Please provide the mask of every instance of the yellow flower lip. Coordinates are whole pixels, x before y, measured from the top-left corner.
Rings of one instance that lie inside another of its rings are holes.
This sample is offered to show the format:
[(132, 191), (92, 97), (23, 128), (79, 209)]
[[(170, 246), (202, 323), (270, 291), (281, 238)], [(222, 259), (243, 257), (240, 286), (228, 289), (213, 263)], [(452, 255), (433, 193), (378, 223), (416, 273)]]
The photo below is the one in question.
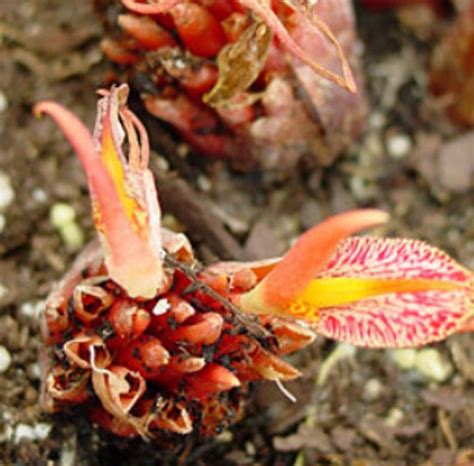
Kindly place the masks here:
[(384, 218), (375, 211), (353, 211), (329, 219), (303, 235), (281, 261), (277, 262), (250, 292), (233, 296), (233, 302), (245, 312), (282, 316), (305, 320), (321, 335), (356, 345), (375, 348), (419, 346), (444, 339), (454, 333), (470, 331), (474, 328), (474, 275), (444, 252), (421, 241), (399, 238), (355, 237), (351, 234)]
[(311, 315), (316, 315), (320, 309), (335, 307), (349, 304), (369, 298), (392, 293), (413, 293), (431, 291), (452, 291), (461, 289), (462, 285), (460, 283), (434, 279), (398, 279), (392, 278), (384, 279), (364, 278), (342, 277), (330, 277), (326, 278), (317, 278), (311, 281), (302, 293), (295, 301), (299, 303), (300, 313), (299, 317), (311, 319)]
[(144, 228), (136, 224), (136, 215), (142, 208), (132, 196), (127, 193), (126, 188), (126, 182), (124, 166), (115, 147), (110, 125), (107, 119), (104, 123), (103, 133), (101, 139), (101, 152), (100, 156), (106, 170), (110, 176), (113, 182), (118, 199), (128, 220), (134, 225), (134, 229), (139, 232), (144, 233)]
[(245, 311), (265, 313), (269, 310), (276, 312), (284, 312), (288, 305), (300, 296), (308, 285), (325, 266), (333, 254), (341, 240), (362, 230), (385, 223), (389, 218), (388, 214), (380, 210), (372, 209), (359, 209), (332, 217), (303, 234), (283, 258), (253, 290), (239, 298), (240, 305)]

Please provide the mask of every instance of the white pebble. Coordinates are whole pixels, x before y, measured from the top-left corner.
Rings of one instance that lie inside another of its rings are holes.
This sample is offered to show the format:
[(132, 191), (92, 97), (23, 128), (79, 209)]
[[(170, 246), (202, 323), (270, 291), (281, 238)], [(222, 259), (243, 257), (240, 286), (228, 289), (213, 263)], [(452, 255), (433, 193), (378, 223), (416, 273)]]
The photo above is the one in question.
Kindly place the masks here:
[(59, 229), (66, 225), (70, 223), (74, 220), (76, 215), (73, 207), (68, 204), (64, 203), (56, 203), (51, 207), (50, 212), (50, 221), (53, 226)]
[(153, 315), (157, 316), (161, 315), (165, 313), (169, 310), (171, 306), (169, 302), (166, 298), (163, 298), (158, 301), (154, 307), (152, 311)]
[(371, 199), (376, 193), (373, 185), (369, 184), (367, 180), (361, 177), (357, 176), (352, 176), (349, 182), (349, 185), (352, 193), (357, 200), (364, 201)]
[(25, 424), (18, 424), (15, 429), (14, 438), (14, 443), (17, 444), (24, 440), (30, 441), (35, 439), (36, 437), (34, 429), (30, 426)]
[(0, 211), (6, 209), (10, 205), (14, 198), (15, 194), (10, 181), (9, 177), (4, 173), (0, 171)]
[(364, 386), (362, 398), (366, 401), (371, 402), (376, 400), (380, 398), (380, 397), (384, 391), (384, 387), (382, 383), (377, 379), (373, 378), (368, 380)]
[(7, 296), (7, 295), (9, 291), (7, 287), (1, 283), (0, 284), (0, 300)]
[(395, 408), (391, 408), (386, 417), (384, 420), (384, 423), (389, 426), (394, 427), (400, 424), (404, 417), (404, 414), (402, 410), (398, 408), (394, 407)]
[(197, 184), (201, 191), (205, 192), (209, 192), (211, 190), (212, 186), (212, 184), (209, 178), (203, 175), (199, 175), (197, 178)]
[(380, 112), (374, 112), (370, 115), (369, 120), (369, 125), (374, 128), (378, 129), (382, 128), (385, 124), (386, 123), (386, 119), (384, 114)]
[(218, 442), (221, 443), (229, 443), (233, 441), (234, 437), (232, 432), (227, 430), (223, 432), (215, 437)]
[(168, 161), (163, 157), (157, 154), (155, 154), (154, 158), (153, 156), (154, 166), (155, 166), (158, 173), (166, 172), (170, 170), (170, 165)]
[(2, 91), (0, 91), (0, 112), (2, 112), (6, 110), (8, 106), (8, 101), (6, 96), (4, 92)]
[(386, 141), (387, 150), (389, 154), (392, 158), (399, 159), (405, 157), (409, 152), (412, 146), (411, 140), (408, 135), (402, 134), (393, 135), (388, 137)]
[(0, 443), (10, 441), (13, 435), (13, 430), (10, 424), (5, 424), (2, 430), (0, 430)]
[(6, 372), (9, 368), (11, 364), (12, 360), (10, 353), (5, 347), (0, 345), (0, 373), (2, 373)]
[(28, 368), (28, 376), (33, 379), (40, 380), (42, 375), (41, 370), (39, 363), (32, 363)]
[(70, 249), (75, 250), (79, 250), (83, 245), (85, 240), (84, 233), (80, 226), (76, 222), (72, 221), (60, 227), (60, 233), (62, 238), (64, 242)]
[(417, 352), (413, 349), (398, 349), (390, 351), (390, 356), (397, 366), (401, 369), (405, 370), (409, 370), (414, 369)]
[(246, 442), (245, 443), (245, 450), (248, 456), (255, 456), (257, 452), (256, 449), (255, 445), (252, 442), (248, 441)]
[(47, 201), (48, 197), (46, 191), (41, 188), (35, 188), (32, 192), (32, 194), (31, 195), (33, 200), (38, 203), (43, 203)]
[(438, 382), (443, 382), (450, 376), (453, 370), (452, 365), (446, 360), (442, 356), (436, 349), (430, 348), (419, 350), (416, 357), (416, 369), (426, 377)]
[(40, 440), (43, 440), (47, 438), (52, 428), (52, 425), (47, 423), (38, 423), (34, 426), (34, 430), (36, 438)]
[(10, 419), (4, 416), (2, 416), (4, 421), (1, 429), (0, 430), (0, 443), (6, 442), (10, 442), (13, 436), (13, 430), (11, 425), (10, 424)]
[(33, 320), (37, 320), (42, 309), (43, 309), (44, 305), (44, 301), (40, 300), (38, 301), (34, 302), (27, 302), (23, 303), (20, 307), (20, 314), (25, 317)]

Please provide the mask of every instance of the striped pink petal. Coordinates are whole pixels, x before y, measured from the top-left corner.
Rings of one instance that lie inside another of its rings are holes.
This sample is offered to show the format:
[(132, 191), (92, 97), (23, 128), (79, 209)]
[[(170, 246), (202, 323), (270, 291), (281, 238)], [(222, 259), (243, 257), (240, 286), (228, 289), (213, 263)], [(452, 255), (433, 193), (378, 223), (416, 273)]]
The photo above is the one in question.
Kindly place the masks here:
[(471, 279), (472, 273), (453, 260), (448, 254), (422, 241), (396, 238), (391, 239), (367, 236), (363, 237), (351, 237), (341, 241), (333, 255), (324, 268), (317, 277), (343, 277), (347, 276), (354, 277), (377, 278), (410, 278), (446, 280), (465, 283)]
[(420, 241), (365, 237), (361, 238), (350, 238), (341, 242), (334, 255), (320, 275), (321, 278), (340, 277), (350, 277), (380, 279), (418, 279), (448, 282), (454, 285), (453, 289), (435, 289), (411, 292), (394, 292), (368, 297), (348, 304), (320, 309), (317, 332), (331, 338), (366, 347), (397, 347), (418, 346), (447, 338), (451, 334), (462, 330), (464, 323), (474, 316), (474, 281), (472, 272), (468, 271), (443, 252)]

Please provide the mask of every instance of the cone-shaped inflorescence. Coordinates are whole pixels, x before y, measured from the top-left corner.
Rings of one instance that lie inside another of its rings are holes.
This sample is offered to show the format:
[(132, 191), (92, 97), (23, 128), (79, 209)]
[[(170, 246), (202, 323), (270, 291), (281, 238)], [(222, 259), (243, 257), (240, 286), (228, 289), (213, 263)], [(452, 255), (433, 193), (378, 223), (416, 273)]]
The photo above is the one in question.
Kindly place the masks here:
[(96, 0), (97, 9), (102, 13), (107, 34), (101, 46), (108, 58), (127, 71), (126, 77), (141, 93), (145, 105), (150, 113), (172, 125), (180, 135), (203, 154), (231, 159), (241, 168), (257, 166), (280, 170), (294, 166), (303, 155), (309, 155), (318, 164), (328, 164), (359, 135), (364, 127), (367, 111), (356, 50), (355, 22), (350, 0), (323, 0), (319, 2), (294, 1), (238, 0), (185, 1), (181, 0)]
[[(455, 333), (474, 330), (474, 275), (437, 248), (415, 240), (349, 236), (387, 221), (388, 215), (378, 210), (362, 209), (334, 216), (302, 235), (283, 258), (250, 263), (219, 263), (202, 269), (196, 262), (190, 245), (185, 236), (160, 228), (160, 212), (151, 173), (147, 170), (148, 152), (146, 132), (126, 106), (127, 86), (122, 86), (103, 93), (93, 139), (75, 116), (52, 101), (39, 104), (36, 111), (52, 116), (74, 146), (87, 173), (96, 227), (101, 239), (87, 246), (56, 290), (49, 296), (42, 317), (42, 333), (45, 344), (42, 360), (44, 371), (42, 397), (44, 409), (53, 412), (80, 406), (92, 421), (119, 435), (162, 438), (164, 434), (184, 435), (194, 432), (210, 436), (240, 417), (250, 381), (285, 381), (300, 376), (299, 371), (280, 358), (311, 343), (315, 333), (370, 348), (419, 346), (442, 340)], [(120, 151), (125, 134), (128, 138), (128, 158)]]
[[(93, 202), (94, 219), (101, 241), (94, 241), (81, 253), (71, 270), (48, 299), (42, 317), (42, 334), (45, 344), (42, 360), (44, 372), (42, 395), (43, 407), (51, 413), (79, 407), (95, 423), (119, 435), (161, 438), (164, 433), (213, 435), (240, 417), (250, 382), (260, 380), (283, 381), (298, 377), (301, 373), (279, 357), (305, 346), (313, 340), (315, 334), (307, 326), (275, 317), (242, 316), (227, 298), (233, 293), (250, 291), (259, 278), (250, 266), (220, 266), (215, 270), (201, 270), (195, 260), (191, 247), (185, 237), (160, 228), (160, 214), (155, 190), (147, 164), (146, 134), (137, 119), (126, 107), (127, 88), (123, 86), (104, 93), (99, 103), (99, 113), (93, 139), (74, 115), (55, 103), (43, 101), (36, 109), (53, 117), (75, 148), (86, 171)], [(129, 154), (126, 158), (120, 149), (125, 133), (128, 138)]]

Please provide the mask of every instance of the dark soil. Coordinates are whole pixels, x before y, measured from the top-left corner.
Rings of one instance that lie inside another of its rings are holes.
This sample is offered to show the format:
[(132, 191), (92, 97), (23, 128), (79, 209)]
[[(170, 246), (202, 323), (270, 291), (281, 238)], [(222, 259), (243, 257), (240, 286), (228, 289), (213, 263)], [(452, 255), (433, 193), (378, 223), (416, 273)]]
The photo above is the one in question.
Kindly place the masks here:
[[(304, 373), (304, 377), (287, 387), (299, 399), (293, 405), (272, 385), (257, 386), (245, 420), (210, 442), (189, 439), (178, 453), (165, 453), (141, 441), (116, 440), (93, 429), (77, 414), (50, 417), (41, 413), (38, 400), (39, 384), (37, 311), (52, 285), (66, 270), (78, 251), (66, 244), (48, 219), (51, 207), (61, 201), (73, 207), (86, 238), (93, 238), (85, 179), (66, 141), (48, 119), (38, 120), (31, 115), (31, 105), (45, 97), (63, 103), (91, 126), (95, 115), (96, 90), (106, 81), (110, 66), (103, 60), (98, 45), (102, 30), (87, 1), (4, 0), (0, 6), (0, 177), (10, 183), (15, 197), (0, 213), (0, 343), (12, 357), (11, 365), (0, 377), (0, 464), (109, 465), (141, 464), (299, 465), (474, 465), (474, 335), (455, 336), (434, 347), (429, 364), (445, 373), (436, 381), (418, 368), (403, 369), (393, 352), (355, 349), (320, 338), (311, 348), (297, 356), (294, 362)], [(281, 253), (299, 232), (333, 213), (359, 206), (381, 206), (393, 215), (388, 227), (376, 233), (425, 239), (449, 252), (467, 266), (474, 268), (474, 188), (461, 179), (453, 179), (436, 155), (448, 142), (463, 135), (444, 118), (440, 104), (426, 94), (426, 71), (432, 46), (441, 22), (429, 26), (434, 38), (419, 37), (422, 25), (417, 25), (415, 31), (406, 29), (393, 14), (376, 15), (359, 11), (360, 35), (365, 45), (364, 62), (372, 108), (368, 132), (331, 168), (307, 174), (304, 169), (290, 174), (285, 182), (257, 174), (247, 175), (233, 173), (221, 162), (183, 164), (176, 151), (184, 152), (168, 135), (162, 140), (152, 165), (163, 185), (164, 208), (170, 215), (165, 220), (190, 230), (202, 260), (209, 261), (216, 257), (266, 257)], [(409, 144), (405, 154), (397, 154), (390, 146), (398, 135)], [(169, 163), (185, 181), (175, 181), (163, 167)], [(190, 203), (185, 202), (190, 188), (201, 193)], [(206, 219), (201, 223), (188, 212), (195, 209)], [(469, 168), (459, 165), (459, 174)]]

